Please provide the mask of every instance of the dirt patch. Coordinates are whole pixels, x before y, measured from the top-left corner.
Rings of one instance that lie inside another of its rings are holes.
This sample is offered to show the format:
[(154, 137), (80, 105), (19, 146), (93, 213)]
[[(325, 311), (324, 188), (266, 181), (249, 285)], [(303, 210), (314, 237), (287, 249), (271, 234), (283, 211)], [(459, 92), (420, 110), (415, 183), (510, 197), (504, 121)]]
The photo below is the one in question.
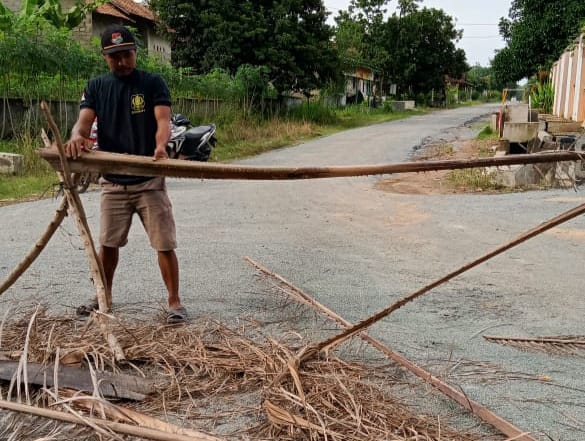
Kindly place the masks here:
[[(414, 173), (407, 173), (379, 181), (375, 186), (378, 190), (400, 194), (449, 194), (491, 192), (503, 191), (489, 184), (489, 177), (482, 177), (483, 170), (478, 169), (454, 170), (442, 170), (430, 172)], [(425, 145), (413, 155), (413, 161), (425, 161), (455, 159), (470, 159), (488, 156), (493, 154), (493, 147), (497, 143), (492, 139), (484, 140), (470, 140), (461, 142), (430, 144)]]

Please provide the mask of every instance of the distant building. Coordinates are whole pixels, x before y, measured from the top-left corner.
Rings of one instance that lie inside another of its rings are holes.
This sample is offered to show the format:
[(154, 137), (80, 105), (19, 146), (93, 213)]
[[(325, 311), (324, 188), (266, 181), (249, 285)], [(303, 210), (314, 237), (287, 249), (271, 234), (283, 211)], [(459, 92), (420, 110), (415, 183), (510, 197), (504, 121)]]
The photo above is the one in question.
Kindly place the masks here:
[(345, 73), (346, 83), (346, 104), (360, 103), (364, 100), (374, 95), (375, 88), (374, 75), (374, 71), (367, 67), (357, 67), (353, 72)]
[[(136, 2), (132, 0), (111, 0), (99, 6), (89, 15), (85, 19), (73, 32), (80, 42), (88, 42), (94, 37), (99, 37), (104, 29), (111, 24), (122, 24), (136, 29), (143, 44), (149, 55), (157, 56), (162, 60), (170, 62), (171, 58), (171, 46), (169, 41), (160, 35), (157, 31), (155, 14), (148, 7), (145, 2)], [(20, 10), (23, 0), (3, 0), (3, 5), (16, 12)], [(74, 5), (74, 0), (61, 0), (61, 6), (65, 10)]]

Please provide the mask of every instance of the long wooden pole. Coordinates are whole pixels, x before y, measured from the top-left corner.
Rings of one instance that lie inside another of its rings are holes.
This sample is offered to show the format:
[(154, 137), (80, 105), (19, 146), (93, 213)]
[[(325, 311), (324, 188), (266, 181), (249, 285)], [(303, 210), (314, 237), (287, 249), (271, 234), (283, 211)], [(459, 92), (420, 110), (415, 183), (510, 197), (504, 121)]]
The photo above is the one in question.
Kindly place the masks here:
[[(547, 153), (529, 154), (461, 160), (421, 161), (373, 165), (310, 167), (269, 167), (197, 162), (173, 159), (156, 160), (142, 156), (126, 155), (93, 151), (85, 153), (75, 161), (71, 161), (68, 165), (71, 171), (80, 173), (84, 172), (113, 173), (147, 176), (160, 176), (201, 179), (283, 180), (330, 178), (420, 172), (523, 164), (548, 163), (566, 161), (579, 161), (583, 159), (581, 152), (557, 151)], [(39, 154), (56, 170), (62, 170), (62, 164), (56, 149), (40, 149)]]
[(0, 400), (0, 408), (18, 412), (70, 423), (89, 426), (90, 424), (111, 430), (115, 432), (147, 439), (159, 441), (221, 441), (221, 439), (210, 435), (202, 434), (199, 436), (189, 436), (178, 434), (164, 432), (148, 428), (93, 418), (83, 418), (70, 414), (58, 411), (21, 404), (8, 401)]
[(59, 130), (52, 117), (47, 104), (44, 100), (41, 104), (41, 109), (53, 134), (56, 148), (61, 166), (64, 192), (77, 223), (78, 229), (83, 240), (90, 266), (93, 281), (96, 288), (96, 295), (99, 306), (98, 322), (103, 333), (113, 353), (116, 360), (120, 361), (125, 360), (125, 355), (116, 337), (109, 330), (107, 324), (107, 317), (105, 314), (109, 311), (111, 304), (111, 299), (106, 289), (106, 282), (104, 270), (96, 250), (82, 203), (74, 183), (69, 166), (70, 162), (67, 158)]
[[(365, 332), (359, 332), (359, 337), (423, 380), (429, 383), (445, 395), (508, 437), (513, 437), (519, 441), (536, 441), (525, 432), (517, 428), (509, 422), (498, 416), (482, 405), (472, 400), (464, 394), (417, 365), (403, 356), (393, 351), (378, 340), (370, 336)], [(350, 328), (354, 325), (307, 294), (279, 275), (269, 270), (249, 257), (244, 258), (248, 262), (263, 273), (277, 280), (288, 288), (287, 293), (295, 299), (316, 309), (330, 318), (345, 328)]]

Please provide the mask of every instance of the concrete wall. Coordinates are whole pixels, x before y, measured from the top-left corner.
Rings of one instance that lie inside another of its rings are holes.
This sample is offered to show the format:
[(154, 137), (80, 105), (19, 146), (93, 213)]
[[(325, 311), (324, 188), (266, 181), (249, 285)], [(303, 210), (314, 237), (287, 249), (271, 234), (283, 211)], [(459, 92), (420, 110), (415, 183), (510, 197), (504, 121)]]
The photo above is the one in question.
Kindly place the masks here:
[(553, 115), (574, 121), (581, 122), (585, 120), (585, 39), (583, 34), (575, 41), (574, 46), (566, 50), (557, 61), (553, 65), (551, 74), (555, 92), (553, 108)]

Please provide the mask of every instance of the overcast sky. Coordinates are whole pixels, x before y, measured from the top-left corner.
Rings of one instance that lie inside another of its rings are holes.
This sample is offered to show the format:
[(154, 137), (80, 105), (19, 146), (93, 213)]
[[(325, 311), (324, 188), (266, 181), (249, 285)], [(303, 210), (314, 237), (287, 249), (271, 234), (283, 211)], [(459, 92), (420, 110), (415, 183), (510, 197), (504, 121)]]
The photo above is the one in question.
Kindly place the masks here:
[[(489, 66), (489, 60), (493, 58), (495, 49), (502, 49), (505, 45), (499, 34), (497, 25), (501, 17), (507, 17), (512, 0), (473, 1), (469, 0), (424, 0), (419, 4), (423, 7), (442, 9), (456, 20), (457, 28), (464, 31), (462, 40), (457, 45), (466, 52), (468, 63), (473, 66), (478, 63), (484, 66)], [(332, 13), (329, 20), (333, 23), (331, 18), (336, 15), (338, 10), (347, 8), (350, 0), (324, 0), (325, 7)], [(388, 8), (391, 13), (397, 2), (393, 0)]]

